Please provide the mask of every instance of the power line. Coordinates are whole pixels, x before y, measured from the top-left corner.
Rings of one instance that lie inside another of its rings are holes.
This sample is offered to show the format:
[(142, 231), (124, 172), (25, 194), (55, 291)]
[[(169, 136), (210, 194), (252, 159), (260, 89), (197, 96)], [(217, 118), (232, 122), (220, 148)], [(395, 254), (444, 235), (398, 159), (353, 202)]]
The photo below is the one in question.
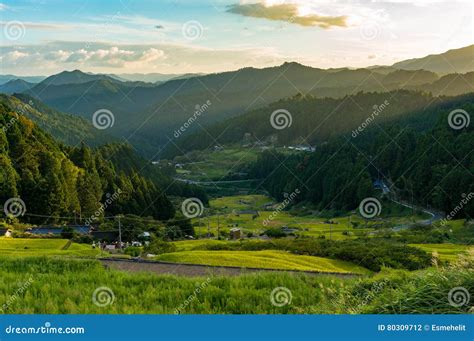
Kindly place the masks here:
[[(137, 217), (125, 216), (121, 216), (124, 218), (128, 220), (133, 220), (146, 222), (163, 223), (175, 222), (191, 220), (189, 218), (177, 219), (162, 220), (145, 218)], [(77, 216), (75, 217), (58, 216), (44, 215), (28, 213), (23, 214), (27, 216), (46, 218), (55, 219), (62, 219), (77, 220)], [(116, 220), (119, 216), (117, 215), (115, 216), (106, 216), (99, 218), (102, 219)]]

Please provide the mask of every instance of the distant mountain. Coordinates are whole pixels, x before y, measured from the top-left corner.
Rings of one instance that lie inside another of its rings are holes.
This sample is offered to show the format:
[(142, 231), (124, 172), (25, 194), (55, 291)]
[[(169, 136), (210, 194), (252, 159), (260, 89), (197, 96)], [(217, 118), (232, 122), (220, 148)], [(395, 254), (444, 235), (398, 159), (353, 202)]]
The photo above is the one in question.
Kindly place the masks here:
[(189, 78), (202, 76), (206, 74), (198, 73), (189, 73), (181, 75), (172, 78), (168, 80), (174, 80), (185, 79)]
[(0, 93), (10, 94), (23, 92), (31, 88), (36, 85), (35, 83), (31, 83), (23, 80), (21, 79), (13, 79), (4, 84), (0, 85)]
[(65, 71), (48, 77), (41, 82), (41, 84), (46, 85), (55, 85), (76, 84), (80, 84), (100, 80), (107, 80), (113, 82), (118, 82), (120, 81), (107, 75), (101, 74), (95, 74), (85, 73), (79, 70), (74, 70), (72, 71)]
[(262, 69), (246, 68), (235, 71), (169, 81), (159, 85), (153, 86), (148, 83), (131, 86), (131, 82), (123, 83), (117, 80), (101, 79), (90, 82), (58, 85), (49, 85), (42, 82), (26, 92), (61, 111), (77, 114), (90, 121), (94, 112), (100, 109), (107, 109), (113, 112), (116, 124), (107, 131), (116, 136), (126, 139), (145, 155), (152, 156), (156, 155), (164, 144), (169, 142), (168, 138), (174, 138), (175, 131), (189, 120), (196, 110), (196, 106), (202, 107), (208, 100), (210, 105), (206, 104), (205, 109), (199, 116), (199, 124), (189, 125), (184, 134), (189, 134), (195, 129), (227, 119), (264, 106), (283, 98), (291, 97), (299, 93), (308, 94), (318, 98), (330, 97), (337, 98), (360, 91), (385, 92), (402, 88), (428, 88), (430, 83), (438, 80), (437, 75), (427, 71), (409, 71), (397, 70), (387, 74), (383, 74), (365, 69), (355, 69), (326, 70), (308, 67), (297, 63), (285, 63), (280, 66)]
[(401, 70), (396, 70), (389, 73), (384, 77), (383, 82), (386, 84), (394, 84), (398, 87), (404, 88), (408, 86), (413, 86), (432, 83), (438, 80), (438, 75), (432, 72), (423, 70), (419, 70), (414, 73), (413, 71)]
[(416, 86), (407, 86), (406, 89), (413, 89), (422, 90), (427, 92), (431, 92), (435, 96), (446, 95), (450, 96), (454, 96), (462, 94), (474, 92), (474, 72), (470, 72), (465, 74), (449, 74), (444, 76), (432, 83), (428, 84), (424, 84)]
[(116, 77), (122, 80), (129, 81), (139, 81), (144, 82), (155, 83), (159, 82), (159, 83), (167, 81), (173, 79), (188, 78), (192, 76), (198, 76), (203, 74), (172, 74), (150, 73), (146, 74), (136, 73), (130, 74), (123, 74), (111, 75), (112, 77)]
[(45, 79), (47, 77), (45, 76), (20, 76), (8, 74), (4, 75), (0, 75), (0, 84), (4, 84), (12, 80), (14, 80), (18, 79), (23, 80), (27, 82), (34, 83), (38, 83)]
[[(58, 85), (49, 85), (47, 80), (24, 92), (59, 110), (78, 115), (90, 121), (94, 112), (100, 109), (107, 109), (114, 113), (115, 123), (107, 132), (117, 137), (125, 139), (131, 143), (142, 153), (150, 157), (157, 156), (163, 146), (190, 134), (194, 131), (265, 106), (284, 98), (288, 98), (300, 94), (307, 94), (317, 98), (339, 98), (362, 91), (383, 93), (399, 89), (430, 91), (437, 95), (456, 95), (473, 91), (465, 81), (471, 75), (453, 76), (456, 83), (445, 87), (447, 79), (441, 78), (434, 72), (423, 70), (404, 70), (388, 67), (375, 67), (371, 69), (355, 69), (343, 68), (327, 70), (305, 66), (294, 62), (288, 62), (278, 66), (260, 69), (249, 67), (234, 71), (197, 76), (171, 80), (158, 84), (145, 83), (141, 81), (122, 82), (106, 75), (89, 75), (75, 70), (76, 77), (69, 77)], [(199, 110), (198, 123), (188, 124), (188, 120)], [(176, 137), (176, 131), (186, 124), (186, 130)], [(71, 73), (61, 73), (55, 77), (71, 76)], [(69, 84), (63, 82), (72, 82), (76, 78), (80, 80)]]
[(419, 70), (421, 69), (434, 72), (440, 74), (461, 73), (474, 72), (474, 45), (469, 46), (457, 49), (453, 49), (443, 53), (430, 55), (422, 58), (416, 58), (403, 61), (394, 64), (391, 66), (398, 69), (411, 70)]
[(41, 128), (65, 144), (75, 146), (82, 142), (89, 146), (96, 146), (116, 141), (117, 139), (95, 128), (91, 122), (77, 116), (60, 112), (47, 106), (36, 99), (30, 96), (22, 94), (18, 94), (11, 96), (0, 95), (0, 101), (8, 104), (8, 106), (15, 110), (34, 122)]
[(375, 72), (383, 74), (387, 74), (397, 70), (399, 70), (391, 66), (379, 65), (373, 65), (375, 66), (370, 66), (366, 68)]

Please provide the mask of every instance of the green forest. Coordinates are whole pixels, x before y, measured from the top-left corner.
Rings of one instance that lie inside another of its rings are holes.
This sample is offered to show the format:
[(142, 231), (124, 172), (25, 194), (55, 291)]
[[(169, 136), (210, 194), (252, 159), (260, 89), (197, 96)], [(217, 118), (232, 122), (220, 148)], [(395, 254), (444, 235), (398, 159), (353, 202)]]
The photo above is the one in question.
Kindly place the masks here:
[(28, 204), (26, 215), (22, 218), (25, 222), (36, 223), (57, 223), (62, 222), (61, 216), (73, 216), (85, 219), (94, 215), (114, 193), (114, 201), (98, 216), (120, 214), (133, 214), (165, 221), (175, 216), (175, 209), (167, 195), (187, 195), (199, 197), (206, 202), (206, 194), (200, 189), (182, 184), (172, 184), (171, 180), (155, 169), (150, 169), (146, 161), (134, 153), (131, 146), (124, 144), (107, 144), (97, 148), (88, 147), (83, 143), (75, 147), (59, 143), (30, 120), (12, 109), (9, 105), (12, 100), (6, 101), (4, 96), (0, 104), (0, 124), (4, 127), (0, 131), (0, 201), (5, 202), (8, 198), (19, 197)]
[[(296, 155), (286, 155), (270, 149), (262, 153), (255, 164), (247, 168), (250, 178), (263, 179), (261, 185), (276, 197), (282, 199), (283, 193), (290, 193), (297, 188), (303, 193), (294, 200), (312, 202), (321, 210), (329, 210), (333, 209), (348, 210), (356, 208), (362, 199), (374, 194), (373, 180), (378, 179), (384, 181), (399, 198), (445, 212), (450, 212), (468, 194), (474, 191), (472, 176), (474, 169), (474, 136), (472, 126), (457, 130), (451, 128), (448, 123), (448, 114), (456, 108), (472, 112), (474, 107), (474, 96), (466, 95), (436, 104), (418, 112), (414, 110), (410, 116), (369, 126), (356, 138), (348, 134), (328, 140), (328, 142), (318, 146), (316, 152)], [(459, 214), (459, 218), (474, 216), (474, 202), (469, 202)], [(282, 163), (286, 167), (276, 167)], [(425, 103), (421, 97), (421, 106)]]

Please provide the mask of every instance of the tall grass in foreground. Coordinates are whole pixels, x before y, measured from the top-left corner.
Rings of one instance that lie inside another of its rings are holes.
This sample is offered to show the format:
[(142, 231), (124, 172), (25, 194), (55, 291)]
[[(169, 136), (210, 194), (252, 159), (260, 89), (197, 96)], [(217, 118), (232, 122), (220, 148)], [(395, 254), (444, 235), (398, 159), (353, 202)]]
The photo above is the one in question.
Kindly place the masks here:
[[(0, 258), (0, 309), (5, 302), (10, 302), (6, 313), (80, 313), (84, 314), (107, 313), (141, 313), (172, 314), (180, 307), (182, 313), (213, 314), (217, 313), (252, 314), (323, 313), (327, 314), (350, 313), (464, 313), (468, 311), (468, 305), (457, 308), (449, 305), (447, 297), (449, 290), (456, 286), (463, 286), (472, 293), (474, 289), (474, 277), (467, 267), (460, 266), (438, 270), (433, 269), (412, 273), (401, 271), (382, 273), (373, 278), (357, 279), (343, 279), (331, 276), (310, 276), (279, 273), (260, 273), (232, 277), (188, 278), (168, 275), (158, 276), (146, 273), (134, 274), (105, 269), (95, 260), (68, 260), (48, 258), (26, 258), (22, 259)], [(115, 296), (114, 302), (104, 307), (96, 306), (91, 299), (97, 287), (109, 287)], [(292, 298), (290, 304), (280, 307), (273, 305), (270, 296), (275, 287), (284, 287), (290, 290)], [(32, 277), (32, 282), (20, 294), (18, 289)]]

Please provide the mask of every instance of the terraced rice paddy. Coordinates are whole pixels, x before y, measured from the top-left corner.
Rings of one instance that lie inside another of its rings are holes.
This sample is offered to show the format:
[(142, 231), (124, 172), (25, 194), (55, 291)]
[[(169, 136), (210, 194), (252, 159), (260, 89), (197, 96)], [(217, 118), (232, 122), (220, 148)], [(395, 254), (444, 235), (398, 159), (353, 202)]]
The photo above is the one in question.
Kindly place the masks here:
[(229, 266), (253, 268), (275, 269), (282, 270), (292, 270), (322, 272), (347, 273), (353, 273), (366, 274), (370, 272), (367, 269), (348, 262), (318, 257), (298, 255), (291, 254), (283, 251), (266, 250), (264, 251), (184, 251), (165, 254), (155, 257), (156, 260), (180, 263), (209, 265), (216, 266)]

